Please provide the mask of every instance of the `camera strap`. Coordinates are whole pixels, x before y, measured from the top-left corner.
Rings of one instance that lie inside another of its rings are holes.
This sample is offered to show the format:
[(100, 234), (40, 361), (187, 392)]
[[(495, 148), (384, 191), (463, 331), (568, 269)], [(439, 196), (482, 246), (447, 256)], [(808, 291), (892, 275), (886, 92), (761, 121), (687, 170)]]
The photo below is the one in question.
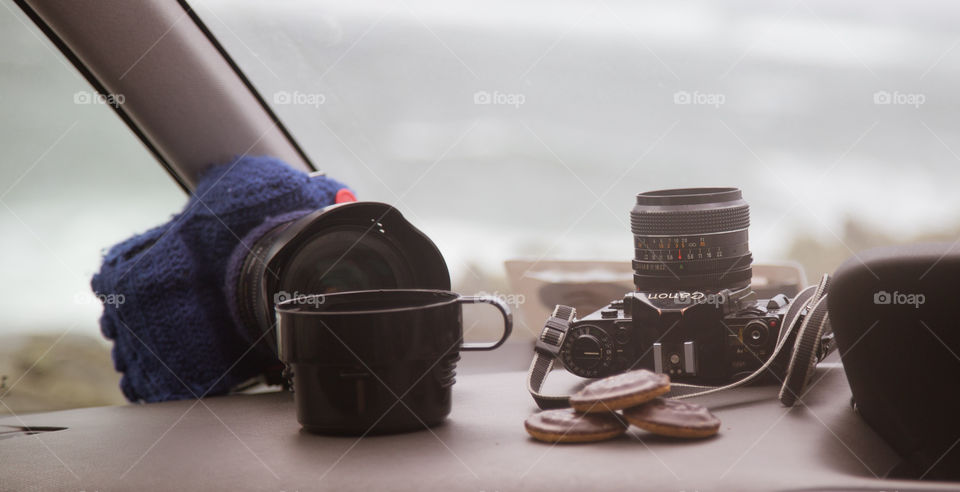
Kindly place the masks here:
[[(759, 368), (743, 378), (725, 385), (717, 386), (672, 383), (668, 398), (680, 399), (696, 397), (728, 390), (747, 384), (768, 370), (786, 346), (793, 332), (797, 333), (789, 364), (779, 395), (780, 402), (791, 407), (802, 395), (817, 363), (834, 349), (832, 332), (827, 314), (827, 294), (830, 278), (825, 274), (818, 285), (807, 287), (796, 296), (786, 315), (774, 350)], [(569, 407), (569, 395), (547, 395), (540, 392), (557, 359), (568, 328), (576, 316), (576, 309), (558, 304), (546, 322), (536, 343), (534, 357), (528, 372), (527, 384), (528, 390), (539, 407), (545, 409)]]
[(569, 406), (569, 395), (545, 395), (541, 393), (544, 382), (551, 371), (556, 360), (568, 327), (575, 317), (577, 311), (571, 306), (557, 305), (545, 325), (535, 345), (534, 357), (528, 372), (527, 384), (528, 390), (541, 409), (562, 408)]

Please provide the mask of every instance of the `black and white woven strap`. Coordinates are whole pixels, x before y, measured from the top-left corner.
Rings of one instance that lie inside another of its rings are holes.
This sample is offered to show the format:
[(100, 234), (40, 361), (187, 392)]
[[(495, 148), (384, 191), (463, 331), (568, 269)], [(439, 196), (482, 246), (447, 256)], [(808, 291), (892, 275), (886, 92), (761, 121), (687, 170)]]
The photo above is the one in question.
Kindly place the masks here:
[(554, 311), (547, 321), (537, 341), (534, 357), (528, 372), (527, 384), (528, 390), (537, 404), (542, 409), (561, 408), (569, 406), (568, 395), (546, 395), (541, 393), (544, 384), (553, 367), (570, 323), (575, 318), (576, 312), (574, 308), (567, 306), (557, 305)]

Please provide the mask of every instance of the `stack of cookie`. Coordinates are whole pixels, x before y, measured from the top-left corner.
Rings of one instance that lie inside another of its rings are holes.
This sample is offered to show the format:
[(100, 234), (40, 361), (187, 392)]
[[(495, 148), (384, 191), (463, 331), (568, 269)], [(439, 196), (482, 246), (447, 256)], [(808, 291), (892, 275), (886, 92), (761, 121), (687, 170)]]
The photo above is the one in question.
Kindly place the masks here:
[(630, 424), (659, 435), (682, 438), (702, 438), (716, 435), (722, 422), (703, 406), (681, 401), (658, 398), (670, 390), (669, 376), (642, 369), (619, 374), (591, 383), (569, 398), (571, 408), (542, 411), (530, 416), (525, 423), (526, 430), (535, 439), (547, 442), (590, 442), (610, 439), (624, 434)]

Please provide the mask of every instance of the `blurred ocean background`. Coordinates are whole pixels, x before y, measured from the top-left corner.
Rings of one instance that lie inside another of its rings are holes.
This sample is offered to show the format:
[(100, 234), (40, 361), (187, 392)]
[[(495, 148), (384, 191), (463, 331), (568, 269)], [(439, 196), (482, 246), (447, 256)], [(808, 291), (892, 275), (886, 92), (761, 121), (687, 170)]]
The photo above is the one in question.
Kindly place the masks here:
[[(360, 198), (394, 203), (436, 242), (448, 260), (458, 291), (507, 292), (503, 260), (516, 257), (629, 260), (632, 253), (628, 217), (636, 193), (665, 187), (738, 186), (752, 207), (751, 245), (756, 261), (798, 260), (813, 279), (858, 250), (875, 245), (922, 239), (956, 240), (960, 231), (960, 83), (960, 5), (949, 2), (728, 2), (544, 1), (429, 2), (201, 0), (190, 3), (284, 121), (318, 167), (352, 186)], [(88, 291), (103, 248), (164, 221), (184, 204), (185, 196), (106, 105), (85, 103), (93, 89), (11, 2), (0, 11), (0, 142), (5, 153), (0, 171), (0, 337), (0, 373), (16, 376), (37, 358), (23, 347), (23, 335), (98, 337), (99, 304)]]

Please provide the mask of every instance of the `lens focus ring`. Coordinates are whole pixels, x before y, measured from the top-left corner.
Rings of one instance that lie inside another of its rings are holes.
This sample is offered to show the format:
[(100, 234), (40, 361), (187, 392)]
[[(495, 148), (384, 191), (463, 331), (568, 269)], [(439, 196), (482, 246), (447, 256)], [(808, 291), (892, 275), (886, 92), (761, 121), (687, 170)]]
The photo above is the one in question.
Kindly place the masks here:
[(749, 228), (749, 205), (745, 205), (729, 208), (711, 209), (695, 211), (643, 211), (631, 214), (631, 230), (634, 235), (670, 235), (705, 234), (745, 229)]

